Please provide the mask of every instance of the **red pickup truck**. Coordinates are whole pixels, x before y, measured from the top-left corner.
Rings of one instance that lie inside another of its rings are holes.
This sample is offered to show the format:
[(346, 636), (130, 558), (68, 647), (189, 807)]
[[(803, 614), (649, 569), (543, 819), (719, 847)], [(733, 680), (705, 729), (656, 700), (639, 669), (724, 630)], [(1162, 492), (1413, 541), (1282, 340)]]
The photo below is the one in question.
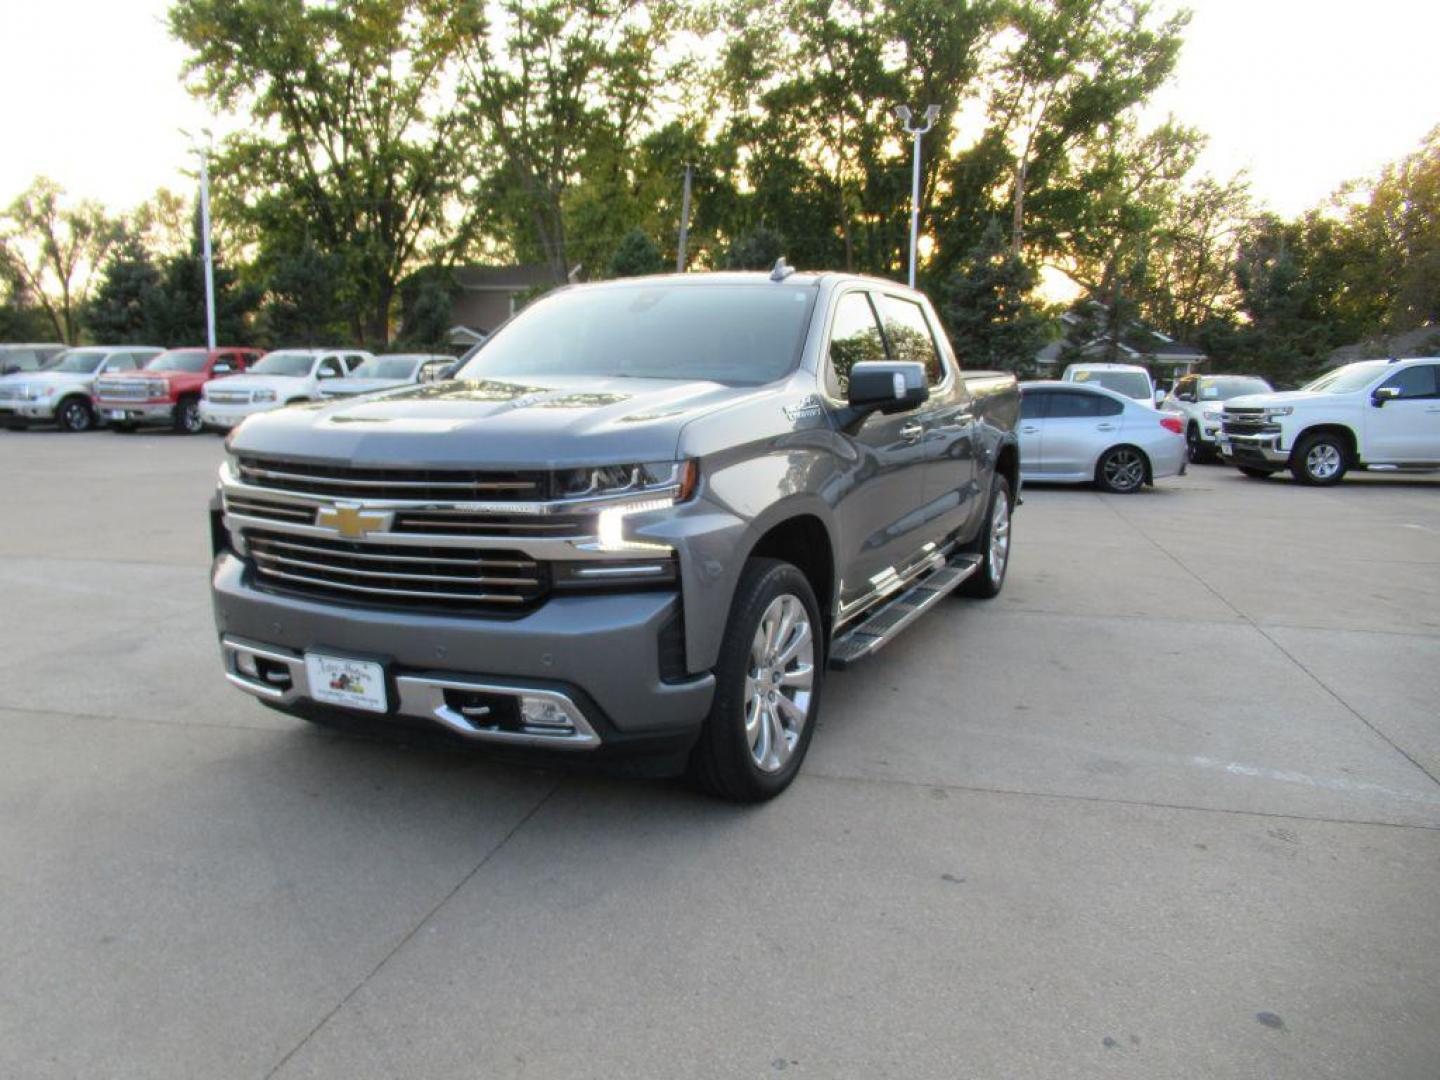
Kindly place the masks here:
[(202, 348), (171, 349), (155, 357), (144, 369), (103, 376), (96, 383), (93, 399), (96, 413), (117, 430), (128, 431), (141, 424), (168, 424), (181, 433), (194, 434), (202, 430), (199, 413), (201, 389), (211, 379), (243, 372), (263, 354), (261, 349), (226, 347), (212, 351)]

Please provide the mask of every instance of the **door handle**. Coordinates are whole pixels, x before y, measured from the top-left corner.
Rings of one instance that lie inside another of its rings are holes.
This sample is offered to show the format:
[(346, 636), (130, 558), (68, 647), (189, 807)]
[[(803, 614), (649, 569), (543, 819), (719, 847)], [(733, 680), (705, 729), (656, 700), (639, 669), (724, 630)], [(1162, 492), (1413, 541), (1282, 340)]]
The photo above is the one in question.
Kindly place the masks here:
[(1020, 429), (1021, 433), (1028, 434), (1034, 434), (1039, 432), (1039, 428), (1036, 426), (1025, 426)]
[(1111, 431), (1115, 430), (1115, 424), (1104, 423), (1097, 425), (1097, 431)]
[(900, 434), (902, 439), (907, 442), (912, 443), (920, 439), (923, 433), (923, 426), (918, 422), (912, 421), (903, 426), (900, 430)]

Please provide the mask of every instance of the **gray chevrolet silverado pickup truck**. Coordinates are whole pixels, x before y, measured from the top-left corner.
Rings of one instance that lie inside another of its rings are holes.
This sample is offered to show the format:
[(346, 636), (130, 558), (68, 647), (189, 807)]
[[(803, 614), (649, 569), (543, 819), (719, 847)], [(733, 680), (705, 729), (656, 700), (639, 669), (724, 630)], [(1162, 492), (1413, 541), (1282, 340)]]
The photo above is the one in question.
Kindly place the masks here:
[(494, 334), (450, 380), (334, 403), (302, 405), (250, 418), (231, 434), (212, 513), (214, 606), (226, 678), (268, 705), (313, 721), (345, 726), (366, 714), (385, 731), (422, 726), (503, 751), (644, 763), (646, 771), (688, 771), (708, 791), (742, 802), (779, 794), (795, 776), (816, 727), (827, 668), (845, 668), (871, 654), (951, 592), (991, 598), (1003, 587), (1019, 484), (1016, 383), (1010, 375), (963, 373), (925, 296), (890, 282), (845, 274), (799, 274), (778, 265), (774, 274), (689, 274), (563, 288), (533, 303)]

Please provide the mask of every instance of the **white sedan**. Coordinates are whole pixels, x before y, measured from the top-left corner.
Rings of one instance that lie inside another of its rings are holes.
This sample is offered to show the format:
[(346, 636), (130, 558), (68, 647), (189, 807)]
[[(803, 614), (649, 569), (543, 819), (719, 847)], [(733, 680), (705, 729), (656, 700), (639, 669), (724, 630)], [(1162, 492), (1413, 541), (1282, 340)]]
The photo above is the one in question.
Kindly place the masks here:
[(1183, 420), (1172, 414), (1164, 414), (1122, 394), (1086, 383), (1052, 381), (1022, 383), (1020, 434), (1021, 469), (1024, 482), (1093, 483), (1104, 491), (1129, 494), (1161, 478), (1183, 474), (1187, 465)]

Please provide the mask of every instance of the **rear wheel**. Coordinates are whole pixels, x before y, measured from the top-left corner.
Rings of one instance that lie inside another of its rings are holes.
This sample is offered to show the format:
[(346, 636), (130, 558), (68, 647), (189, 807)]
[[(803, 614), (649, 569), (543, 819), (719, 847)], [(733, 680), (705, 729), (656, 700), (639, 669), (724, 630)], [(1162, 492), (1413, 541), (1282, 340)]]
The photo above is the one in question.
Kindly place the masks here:
[(1327, 486), (1340, 482), (1348, 468), (1348, 448), (1340, 437), (1332, 434), (1322, 432), (1303, 437), (1292, 451), (1290, 470), (1296, 480), (1311, 486)]
[(982, 556), (981, 566), (956, 590), (961, 594), (973, 598), (989, 599), (998, 595), (1003, 587), (1008, 566), (1012, 525), (1012, 496), (1008, 480), (1004, 475), (996, 474), (992, 486), (991, 498), (985, 523), (973, 551)]
[(1102, 490), (1114, 493), (1128, 494), (1138, 491), (1144, 484), (1146, 473), (1146, 461), (1142, 452), (1133, 446), (1117, 446), (1105, 451), (1097, 464), (1095, 482)]
[(200, 414), (200, 403), (198, 398), (192, 397), (186, 397), (179, 401), (174, 412), (173, 426), (176, 431), (183, 434), (196, 434), (202, 431), (203, 425)]
[(753, 559), (746, 565), (738, 585), (715, 670), (716, 688), (711, 710), (691, 757), (690, 775), (705, 791), (734, 802), (760, 802), (780, 794), (794, 779), (806, 754), (819, 710), (825, 652), (819, 608), (807, 578), (793, 564), (771, 559)]
[(92, 429), (95, 423), (95, 415), (89, 404), (81, 399), (72, 397), (61, 403), (56, 413), (56, 424), (62, 432), (82, 432)]
[(1201, 438), (1198, 426), (1192, 423), (1187, 429), (1186, 436), (1188, 462), (1192, 464), (1201, 464), (1209, 459), (1209, 454)]

